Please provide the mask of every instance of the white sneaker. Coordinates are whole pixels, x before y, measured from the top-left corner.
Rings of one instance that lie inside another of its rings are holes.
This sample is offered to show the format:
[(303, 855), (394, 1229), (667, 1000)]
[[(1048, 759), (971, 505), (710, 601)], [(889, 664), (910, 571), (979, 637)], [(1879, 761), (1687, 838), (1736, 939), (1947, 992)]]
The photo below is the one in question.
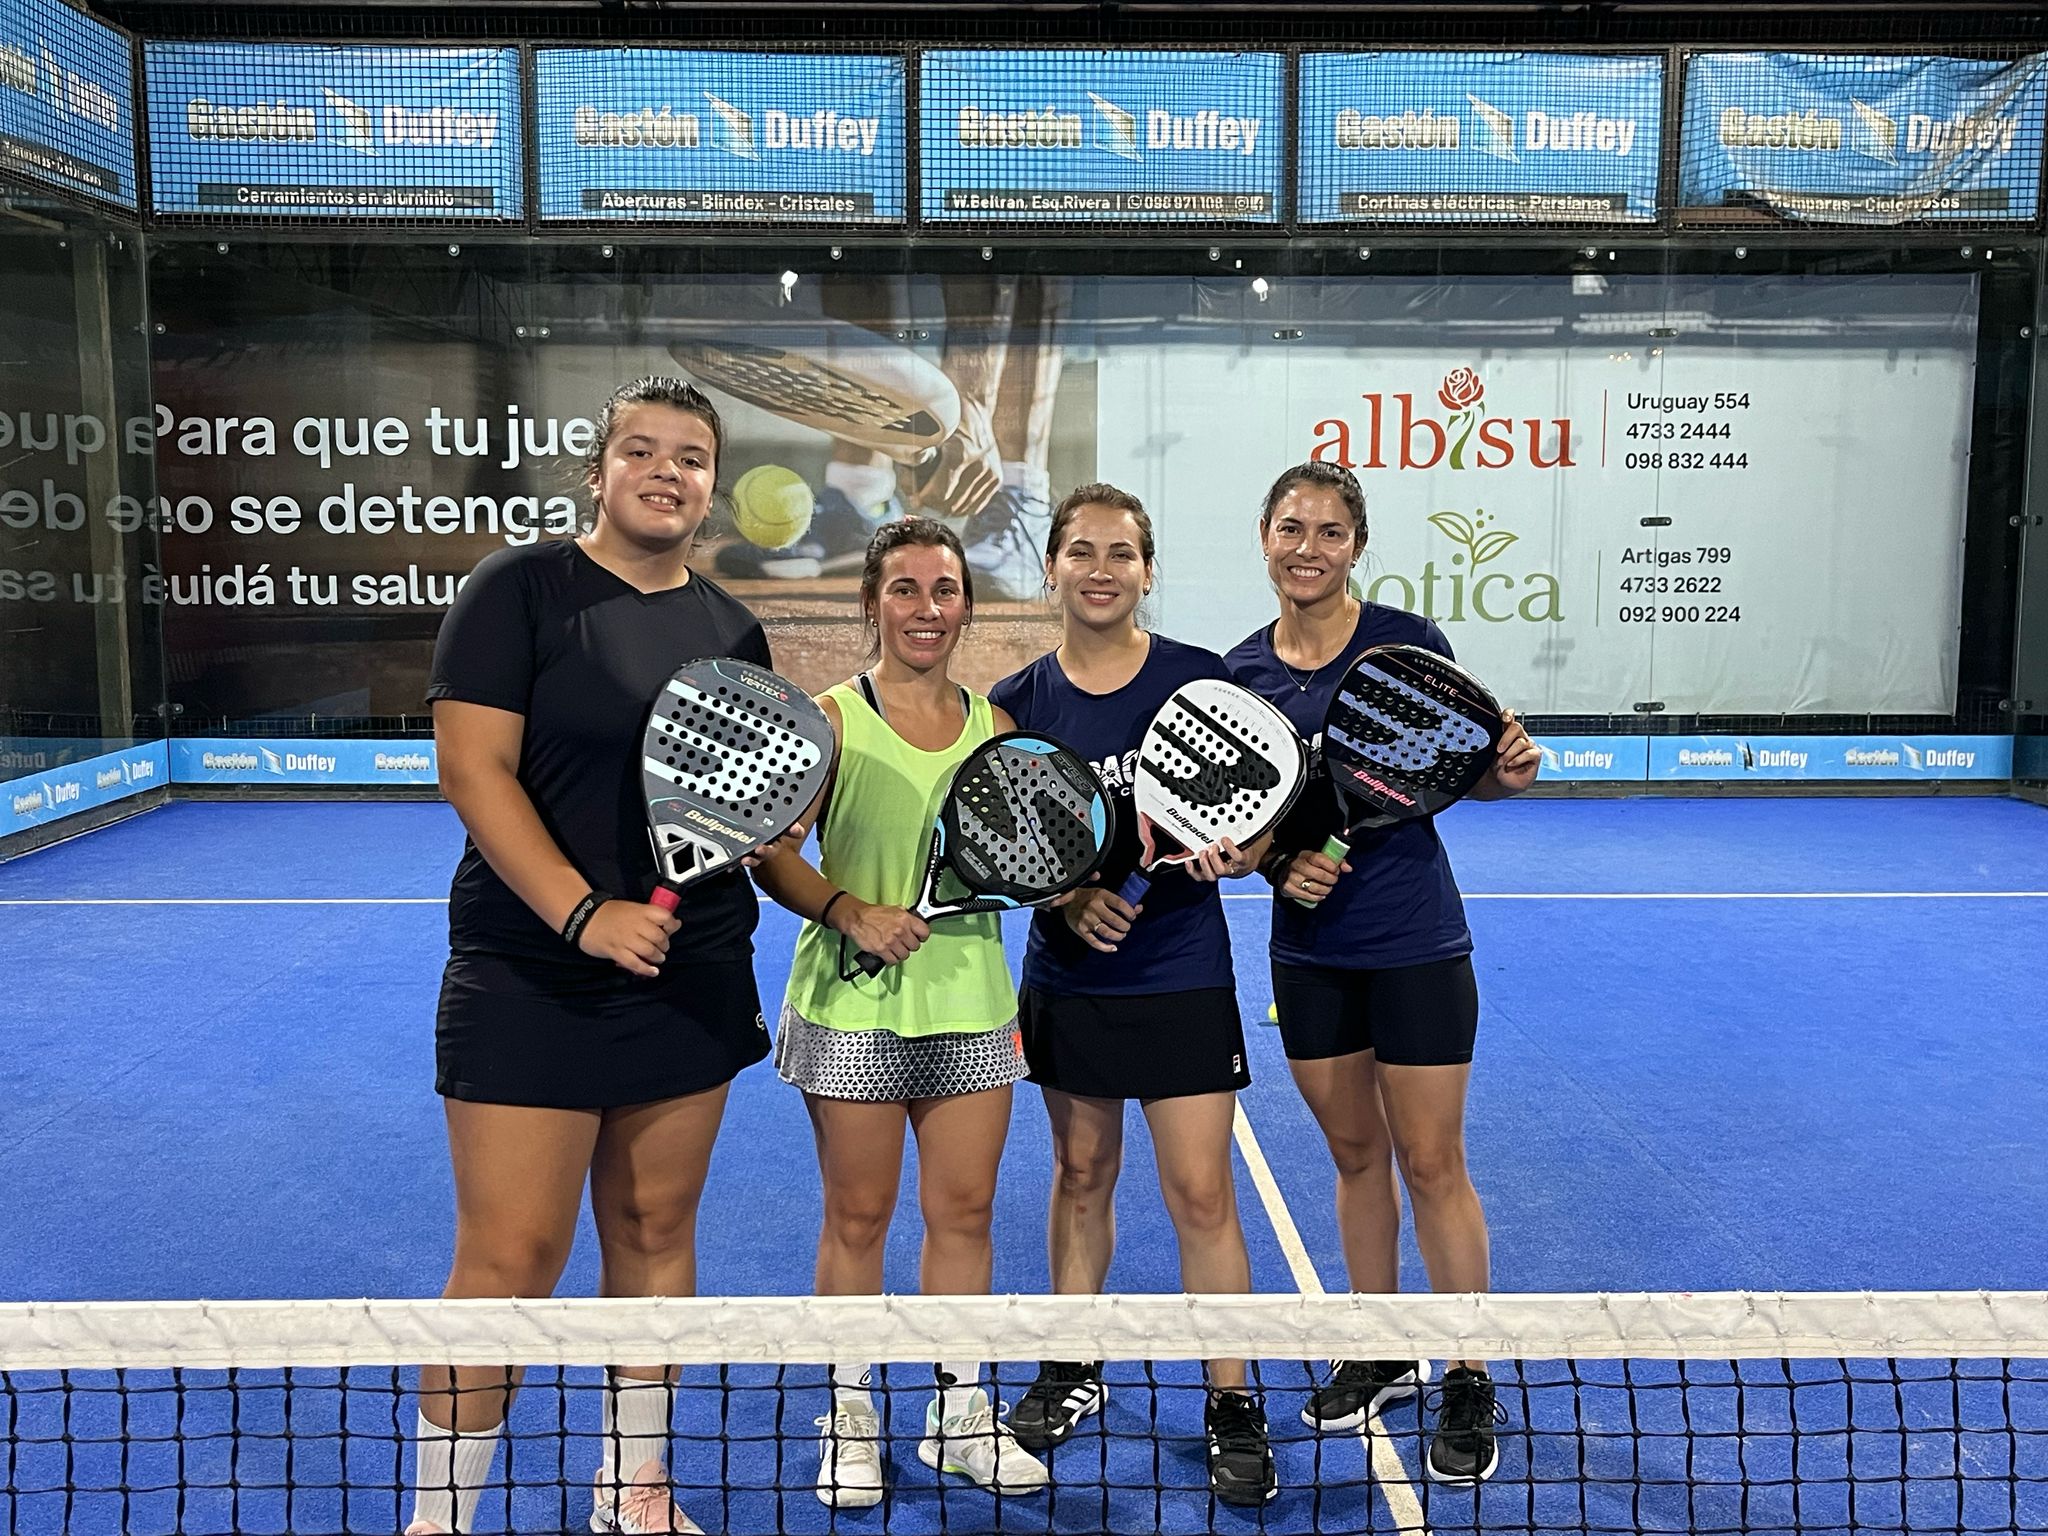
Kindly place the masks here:
[(448, 1532), (442, 1527), (423, 1520), (416, 1520), (406, 1527), (404, 1536), (451, 1536)]
[(921, 1461), (942, 1472), (960, 1474), (994, 1493), (1014, 1495), (1043, 1491), (1051, 1480), (1046, 1466), (1019, 1446), (1008, 1426), (999, 1420), (985, 1393), (977, 1387), (968, 1397), (969, 1410), (939, 1421), (937, 1400), (927, 1407), (925, 1436), (918, 1447)]
[(615, 1491), (606, 1484), (601, 1470), (595, 1492), (590, 1531), (606, 1536), (704, 1536), (699, 1526), (673, 1502), (667, 1471), (661, 1460), (650, 1460), (642, 1464), (629, 1481)]
[(815, 1492), (822, 1503), (836, 1508), (869, 1508), (883, 1498), (884, 1484), (880, 1452), (881, 1424), (873, 1407), (859, 1402), (838, 1402), (831, 1413), (816, 1420), (819, 1430), (819, 1465)]

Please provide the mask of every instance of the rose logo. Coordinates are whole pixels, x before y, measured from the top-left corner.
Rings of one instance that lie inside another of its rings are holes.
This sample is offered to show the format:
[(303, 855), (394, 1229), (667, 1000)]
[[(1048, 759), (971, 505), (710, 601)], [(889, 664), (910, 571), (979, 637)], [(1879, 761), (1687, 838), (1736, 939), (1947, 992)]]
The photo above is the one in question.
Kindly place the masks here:
[(1447, 411), (1453, 413), (1446, 426), (1453, 435), (1448, 463), (1451, 469), (1464, 469), (1463, 452), (1477, 421), (1477, 409), (1484, 397), (1484, 384), (1475, 370), (1469, 367), (1460, 367), (1450, 371), (1444, 378), (1438, 392), (1439, 401)]
[(1484, 385), (1474, 369), (1460, 366), (1446, 375), (1439, 390), (1439, 399), (1447, 411), (1458, 412), (1470, 410), (1480, 404), (1484, 395)]

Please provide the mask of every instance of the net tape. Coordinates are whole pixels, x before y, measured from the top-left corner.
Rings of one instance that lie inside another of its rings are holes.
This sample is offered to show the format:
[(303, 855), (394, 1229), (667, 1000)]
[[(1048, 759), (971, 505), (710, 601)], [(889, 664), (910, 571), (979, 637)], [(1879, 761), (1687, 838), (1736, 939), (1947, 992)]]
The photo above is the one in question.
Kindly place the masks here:
[(0, 1370), (268, 1368), (370, 1364), (574, 1364), (645, 1359), (680, 1365), (771, 1364), (826, 1358), (832, 1350), (803, 1354), (804, 1343), (859, 1340), (859, 1353), (877, 1361), (1095, 1359), (1195, 1360), (1230, 1356), (1263, 1359), (1393, 1358), (1734, 1360), (1783, 1358), (2048, 1359), (2048, 1292), (1717, 1292), (1471, 1295), (1162, 1295), (942, 1297), (729, 1297), (614, 1299), (0, 1303)]

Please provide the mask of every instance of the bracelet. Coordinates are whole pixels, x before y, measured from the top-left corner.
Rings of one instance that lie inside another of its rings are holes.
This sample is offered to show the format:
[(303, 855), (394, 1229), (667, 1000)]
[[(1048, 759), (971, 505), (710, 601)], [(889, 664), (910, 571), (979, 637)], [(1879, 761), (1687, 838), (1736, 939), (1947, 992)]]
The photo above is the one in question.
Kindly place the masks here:
[(572, 947), (577, 947), (582, 932), (599, 907), (614, 898), (610, 893), (592, 889), (576, 906), (570, 913), (561, 930), (561, 938)]
[(829, 914), (836, 902), (847, 896), (848, 892), (844, 888), (837, 891), (826, 901), (815, 921), (821, 926), (828, 926), (828, 921)]
[(1277, 886), (1284, 880), (1287, 867), (1292, 863), (1295, 854), (1283, 849), (1275, 848), (1270, 850), (1261, 864), (1258, 871), (1271, 885)]

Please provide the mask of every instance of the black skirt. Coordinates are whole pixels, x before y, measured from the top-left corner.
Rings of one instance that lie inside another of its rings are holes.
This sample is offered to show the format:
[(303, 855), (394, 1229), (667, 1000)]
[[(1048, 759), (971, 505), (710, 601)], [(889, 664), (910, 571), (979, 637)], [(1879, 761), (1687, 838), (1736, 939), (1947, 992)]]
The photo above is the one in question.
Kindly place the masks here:
[(1250, 1082), (1241, 1018), (1234, 988), (1213, 988), (1140, 995), (1053, 994), (1026, 986), (1019, 994), (1019, 1024), (1031, 1082), (1081, 1097), (1155, 1099), (1241, 1090)]
[(444, 972), (436, 1024), (437, 1092), (466, 1101), (555, 1108), (600, 1109), (656, 1101), (717, 1087), (766, 1056), (770, 1047), (750, 959), (706, 960), (672, 956), (658, 978), (640, 978), (618, 970), (468, 952), (452, 953)]

